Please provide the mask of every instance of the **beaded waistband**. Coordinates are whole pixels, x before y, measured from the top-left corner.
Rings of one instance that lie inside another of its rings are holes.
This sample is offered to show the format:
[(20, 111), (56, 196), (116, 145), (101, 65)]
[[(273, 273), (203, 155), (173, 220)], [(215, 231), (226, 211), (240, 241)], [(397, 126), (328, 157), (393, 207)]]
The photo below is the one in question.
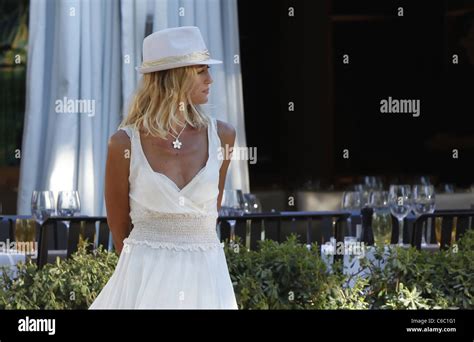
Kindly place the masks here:
[(138, 218), (135, 216), (133, 221), (134, 227), (129, 236), (123, 243), (146, 245), (156, 248), (169, 248), (179, 250), (200, 250), (222, 246), (217, 236), (216, 227), (216, 221), (217, 217), (214, 215), (204, 215), (192, 214), (157, 213)]

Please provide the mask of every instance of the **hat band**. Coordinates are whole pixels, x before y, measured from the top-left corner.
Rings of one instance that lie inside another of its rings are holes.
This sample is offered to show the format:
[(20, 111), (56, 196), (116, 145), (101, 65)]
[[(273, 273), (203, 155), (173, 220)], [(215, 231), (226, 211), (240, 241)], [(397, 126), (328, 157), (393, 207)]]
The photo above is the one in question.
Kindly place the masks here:
[(201, 52), (194, 52), (186, 55), (178, 56), (173, 56), (167, 57), (152, 61), (147, 61), (142, 63), (142, 67), (145, 68), (159, 66), (168, 64), (183, 63), (187, 63), (202, 62), (210, 59), (210, 54), (207, 49)]

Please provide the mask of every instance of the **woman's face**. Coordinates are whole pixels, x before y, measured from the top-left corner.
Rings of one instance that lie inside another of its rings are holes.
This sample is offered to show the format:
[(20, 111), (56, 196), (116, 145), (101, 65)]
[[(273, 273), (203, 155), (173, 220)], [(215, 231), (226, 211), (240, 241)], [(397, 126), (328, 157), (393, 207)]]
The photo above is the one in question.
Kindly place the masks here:
[(208, 102), (208, 98), (210, 87), (210, 85), (213, 81), (211, 76), (209, 72), (209, 65), (199, 65), (195, 67), (197, 70), (197, 74), (191, 97), (193, 104), (203, 104)]

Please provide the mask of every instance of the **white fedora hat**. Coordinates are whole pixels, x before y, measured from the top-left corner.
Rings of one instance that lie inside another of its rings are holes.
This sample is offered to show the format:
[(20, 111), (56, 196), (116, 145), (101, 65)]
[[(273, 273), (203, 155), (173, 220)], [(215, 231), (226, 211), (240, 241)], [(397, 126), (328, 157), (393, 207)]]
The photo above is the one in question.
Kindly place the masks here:
[(200, 31), (198, 27), (190, 26), (184, 26), (182, 27), (170, 28), (158, 31), (146, 37), (143, 42), (143, 62), (141, 66), (135, 68), (141, 73), (147, 73), (186, 66), (203, 64), (207, 65), (214, 64), (221, 64), (223, 61), (211, 59)]

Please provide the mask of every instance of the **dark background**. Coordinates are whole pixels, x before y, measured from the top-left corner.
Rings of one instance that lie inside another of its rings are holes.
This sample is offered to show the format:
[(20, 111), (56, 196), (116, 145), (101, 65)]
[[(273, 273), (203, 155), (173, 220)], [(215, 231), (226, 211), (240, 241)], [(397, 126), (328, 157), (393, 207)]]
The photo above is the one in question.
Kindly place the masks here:
[[(364, 0), (350, 1), (310, 1), (298, 0), (260, 1), (238, 0), (247, 145), (258, 149), (258, 163), (249, 165), (252, 190), (271, 187), (288, 189), (342, 187), (355, 182), (364, 175), (378, 175), (387, 180), (408, 180), (423, 175), (429, 175), (434, 183), (449, 182), (462, 187), (473, 183), (474, 133), (471, 117), (474, 113), (474, 62), (460, 43), (474, 23), (474, 1), (435, 0), (427, 1)], [(380, 114), (380, 100), (390, 97), (397, 99), (420, 99), (422, 115), (413, 118), (411, 114)], [(454, 66), (451, 62), (454, 52), (459, 55), (459, 64)], [(349, 54), (350, 65), (342, 64), (342, 54)], [(349, 149), (350, 159), (342, 159), (343, 148)], [(289, 6), (295, 8), (295, 17), (287, 17)], [(288, 101), (296, 103), (294, 112), (288, 112)], [(404, 7), (404, 17), (397, 17), (398, 6)], [(452, 159), (453, 148), (459, 149), (459, 159)], [(474, 46), (474, 35), (468, 42)]]

